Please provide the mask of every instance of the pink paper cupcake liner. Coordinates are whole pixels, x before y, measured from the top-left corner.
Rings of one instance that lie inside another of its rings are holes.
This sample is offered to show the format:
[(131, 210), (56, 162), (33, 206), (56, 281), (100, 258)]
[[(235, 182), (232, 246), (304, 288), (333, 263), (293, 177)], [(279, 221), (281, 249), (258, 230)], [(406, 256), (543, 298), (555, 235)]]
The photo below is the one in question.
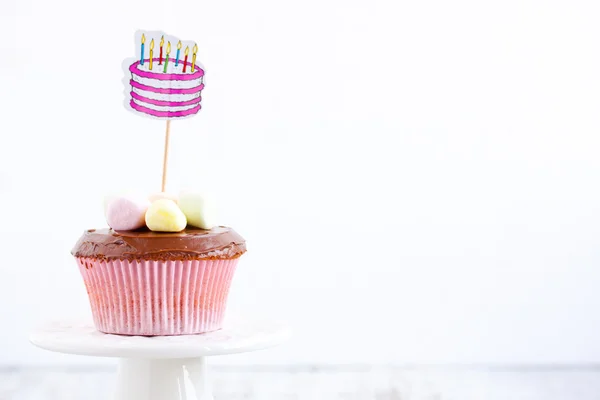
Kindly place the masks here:
[(93, 258), (76, 257), (87, 290), (96, 328), (101, 332), (126, 335), (156, 336), (197, 334), (221, 329), (230, 285), (239, 259), (153, 261), (149, 260), (101, 260)]

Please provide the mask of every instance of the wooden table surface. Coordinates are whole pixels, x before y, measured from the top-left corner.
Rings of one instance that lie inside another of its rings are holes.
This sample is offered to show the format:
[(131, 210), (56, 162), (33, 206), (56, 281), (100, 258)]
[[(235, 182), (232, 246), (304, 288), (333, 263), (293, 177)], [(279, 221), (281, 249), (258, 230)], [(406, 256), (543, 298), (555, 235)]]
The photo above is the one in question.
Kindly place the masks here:
[[(350, 400), (570, 400), (600, 400), (600, 368), (585, 367), (555, 368), (546, 367), (534, 368), (412, 368), (332, 366), (324, 367), (297, 366), (291, 367), (232, 367), (214, 366), (211, 373), (216, 400), (250, 399), (307, 400), (331, 399)], [(106, 367), (56, 368), (0, 368), (0, 400), (110, 400), (116, 371)], [(86, 394), (93, 393), (93, 398)]]

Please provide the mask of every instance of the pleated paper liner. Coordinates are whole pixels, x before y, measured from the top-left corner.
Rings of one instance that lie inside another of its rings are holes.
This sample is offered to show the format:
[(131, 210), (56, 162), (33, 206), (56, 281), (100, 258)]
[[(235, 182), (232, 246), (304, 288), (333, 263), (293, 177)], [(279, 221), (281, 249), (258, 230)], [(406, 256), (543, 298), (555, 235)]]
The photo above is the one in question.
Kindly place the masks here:
[(224, 317), (229, 289), (239, 259), (153, 261), (149, 260), (100, 260), (93, 258), (78, 257), (77, 260), (88, 294), (95, 325), (98, 330), (105, 333), (128, 335), (159, 336), (197, 334), (221, 329)]

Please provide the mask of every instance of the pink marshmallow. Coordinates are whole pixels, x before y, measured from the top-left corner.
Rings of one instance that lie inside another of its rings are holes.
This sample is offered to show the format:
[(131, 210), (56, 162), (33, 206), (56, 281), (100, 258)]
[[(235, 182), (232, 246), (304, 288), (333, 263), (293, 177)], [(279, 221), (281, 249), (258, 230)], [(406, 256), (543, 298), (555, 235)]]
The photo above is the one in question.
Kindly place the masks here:
[(145, 226), (145, 215), (150, 203), (147, 199), (128, 196), (113, 198), (108, 204), (106, 214), (106, 219), (109, 226), (114, 230), (119, 231), (134, 230)]

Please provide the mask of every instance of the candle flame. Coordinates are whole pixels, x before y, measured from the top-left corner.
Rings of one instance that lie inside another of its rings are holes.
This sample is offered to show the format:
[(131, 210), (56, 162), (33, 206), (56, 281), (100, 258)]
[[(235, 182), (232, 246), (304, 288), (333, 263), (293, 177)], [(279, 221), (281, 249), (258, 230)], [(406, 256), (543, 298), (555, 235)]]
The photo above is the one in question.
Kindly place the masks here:
[(164, 44), (164, 36), (162, 36), (161, 39), (160, 46), (162, 47)]
[(193, 48), (193, 53), (196, 54), (198, 49), (198, 47), (196, 43)]
[(141, 43), (144, 44), (145, 42), (145, 35), (143, 34), (141, 39)]
[(182, 43), (183, 42), (179, 41), (177, 47), (177, 49), (181, 49), (182, 45)]
[(166, 53), (169, 54), (171, 50), (171, 45), (170, 40), (167, 44), (167, 48)]
[(189, 54), (189, 46), (187, 46), (184, 53), (186, 56)]
[(154, 47), (154, 39), (152, 39), (150, 45), (150, 46), (151, 51)]

